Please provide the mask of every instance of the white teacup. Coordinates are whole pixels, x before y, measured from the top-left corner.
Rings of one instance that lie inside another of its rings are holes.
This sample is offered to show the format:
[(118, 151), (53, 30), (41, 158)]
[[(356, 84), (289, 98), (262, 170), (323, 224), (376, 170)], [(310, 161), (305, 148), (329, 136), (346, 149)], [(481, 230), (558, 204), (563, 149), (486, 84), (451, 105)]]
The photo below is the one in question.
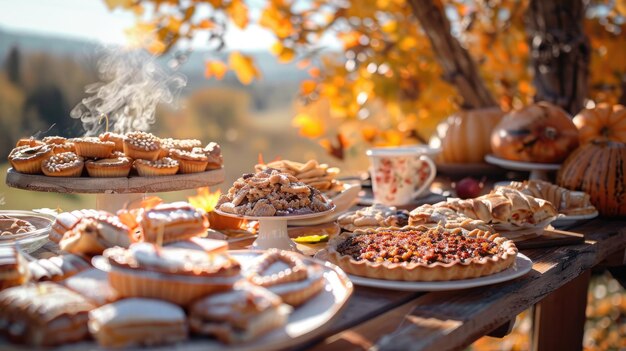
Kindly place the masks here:
[(436, 154), (436, 150), (421, 146), (406, 146), (404, 147), (397, 147), (375, 148), (367, 150), (366, 154), (369, 156), (371, 164), (370, 171), (375, 202), (387, 205), (398, 206), (410, 204), (416, 198), (426, 195), (430, 185), (436, 176), (436, 167), (429, 155)]

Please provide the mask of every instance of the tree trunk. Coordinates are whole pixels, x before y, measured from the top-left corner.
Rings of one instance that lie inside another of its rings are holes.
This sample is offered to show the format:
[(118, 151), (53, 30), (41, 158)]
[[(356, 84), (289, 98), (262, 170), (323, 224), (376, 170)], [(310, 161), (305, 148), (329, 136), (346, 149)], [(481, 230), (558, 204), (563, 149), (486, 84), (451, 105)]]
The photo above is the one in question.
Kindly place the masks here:
[(534, 74), (533, 82), (537, 92), (535, 97), (535, 101), (547, 101), (557, 104), (573, 115), (582, 109), (588, 93), (588, 66), (590, 58), (590, 47), (588, 39), (584, 32), (583, 23), (585, 12), (585, 0), (531, 0), (526, 15), (526, 26), (531, 54), (530, 59)]
[(496, 101), (486, 86), (481, 76), (476, 65), (465, 48), (461, 46), (457, 39), (452, 36), (450, 29), (450, 24), (445, 14), (443, 6), (439, 0), (409, 0), (413, 13), (420, 23), (429, 40), (437, 58), (444, 71), (444, 79), (454, 85), (463, 100), (463, 108), (482, 108), (498, 106)]

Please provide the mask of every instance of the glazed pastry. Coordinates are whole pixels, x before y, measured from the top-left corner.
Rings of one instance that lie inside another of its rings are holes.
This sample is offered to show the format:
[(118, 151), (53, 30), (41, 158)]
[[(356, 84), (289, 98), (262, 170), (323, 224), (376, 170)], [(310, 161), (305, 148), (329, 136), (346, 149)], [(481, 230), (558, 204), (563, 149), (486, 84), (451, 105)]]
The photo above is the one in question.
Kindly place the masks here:
[(28, 221), (21, 219), (10, 217), (11, 216), (0, 215), (0, 238), (4, 237), (3, 239), (10, 236), (18, 235), (28, 233), (36, 230), (37, 228)]
[(210, 295), (195, 302), (189, 309), (189, 324), (192, 332), (199, 334), (215, 337), (222, 342), (229, 344), (235, 344), (250, 341), (286, 324), (289, 308), (281, 303), (281, 298), (263, 288), (246, 284), (242, 284), (234, 289), (226, 292)]
[(29, 262), (28, 265), (28, 269), (30, 273), (30, 280), (35, 282), (48, 281), (59, 281), (65, 279), (91, 267), (91, 265), (80, 256), (72, 254), (65, 255), (62, 255), (45, 258)]
[(76, 149), (76, 153), (80, 156), (87, 158), (106, 158), (110, 156), (113, 151), (115, 147), (115, 143), (110, 141), (102, 141), (98, 138), (94, 137), (86, 137), (82, 138), (76, 138), (68, 140), (73, 143)]
[(198, 154), (182, 150), (172, 149), (169, 154), (170, 157), (178, 162), (180, 166), (179, 171), (184, 174), (191, 173), (196, 173), (205, 171), (208, 163), (208, 158), (203, 154)]
[(114, 216), (108, 212), (86, 209), (82, 210), (77, 210), (69, 212), (63, 212), (58, 215), (53, 223), (51, 230), (49, 234), (49, 239), (56, 243), (60, 242), (64, 234), (72, 229), (79, 223), (82, 218), (86, 217), (88, 218), (102, 216)]
[(29, 278), (28, 263), (21, 253), (14, 247), (10, 246), (0, 247), (0, 291), (7, 288), (20, 285), (26, 282)]
[(449, 208), (469, 218), (481, 220), (493, 226), (496, 231), (513, 231), (523, 229), (542, 229), (555, 219), (558, 213), (555, 207), (548, 201), (530, 196), (514, 189), (502, 188), (498, 188), (490, 193), (477, 198), (464, 200), (458, 199), (448, 199), (447, 202), (443, 202), (433, 205), (436, 207), (444, 207)]
[(405, 210), (399, 210), (395, 207), (391, 207), (380, 204), (374, 204), (374, 205), (351, 212), (346, 213), (340, 216), (337, 221), (341, 228), (347, 231), (353, 231), (356, 229), (360, 229), (384, 227), (388, 227), (393, 226), (398, 227), (402, 227), (408, 224), (409, 213)]
[(43, 139), (42, 142), (48, 145), (52, 148), (54, 154), (58, 154), (66, 152), (76, 152), (75, 145), (67, 140), (66, 138), (58, 136), (48, 136)]
[(173, 175), (177, 173), (179, 169), (179, 162), (168, 157), (163, 158), (155, 161), (151, 161), (140, 159), (134, 161), (134, 166), (140, 176), (144, 176), (149, 177), (156, 176)]
[(219, 169), (223, 167), (223, 158), (220, 145), (214, 142), (210, 142), (205, 148), (198, 147), (192, 148), (192, 152), (197, 154), (200, 153), (206, 155), (208, 161), (206, 169), (207, 170)]
[(42, 166), (42, 171), (46, 176), (63, 177), (80, 177), (82, 173), (84, 165), (83, 158), (72, 152), (65, 152), (63, 153), (57, 154), (50, 157), (43, 161)]
[(412, 226), (418, 226), (422, 225), (431, 227), (440, 225), (448, 229), (461, 228), (471, 231), (471, 230), (478, 229), (487, 232), (495, 233), (495, 231), (490, 225), (483, 221), (478, 219), (472, 219), (461, 214), (452, 209), (445, 207), (439, 207), (428, 204), (420, 206), (410, 212), (409, 225)]
[(32, 137), (30, 138), (22, 138), (18, 140), (16, 144), (16, 148), (19, 147), (27, 146), (29, 147), (40, 146), (44, 144), (43, 142)]
[(133, 234), (130, 228), (125, 225), (115, 216), (99, 216), (101, 217), (83, 218), (69, 231), (65, 233), (59, 244), (60, 248), (65, 251), (77, 254), (88, 255), (94, 255), (101, 254), (105, 249), (116, 246), (129, 247), (133, 240)]
[(116, 133), (109, 132), (105, 132), (105, 133), (99, 135), (99, 139), (102, 141), (107, 142), (109, 141), (115, 143), (114, 150), (115, 151), (123, 152), (124, 136)]
[(35, 347), (44, 347), (61, 345), (86, 339), (89, 335), (87, 327), (88, 317), (88, 312), (95, 307), (80, 295), (52, 282), (42, 282), (44, 283), (31, 284), (10, 288), (0, 292), (0, 329), (10, 342), (23, 343)]
[(153, 346), (176, 343), (187, 339), (188, 333), (185, 314), (182, 308), (168, 302), (151, 299), (139, 298), (130, 298), (99, 307), (89, 313), (89, 330), (100, 346), (107, 348), (117, 348), (137, 346)]
[(357, 230), (352, 233), (343, 233), (330, 239), (328, 246), (328, 259), (349, 274), (377, 279), (412, 281), (443, 281), (481, 277), (502, 271), (514, 265), (518, 250), (512, 241), (494, 234), (476, 229), (469, 232), (461, 228), (447, 229), (441, 226), (435, 227), (418, 226), (420, 227), (382, 228), (375, 230)]
[(123, 157), (108, 158), (96, 160), (89, 160), (85, 162), (85, 166), (90, 177), (127, 177), (129, 174), (132, 167), (132, 161), (128, 157), (122, 156)]
[(327, 164), (320, 164), (315, 160), (310, 160), (305, 163), (301, 163), (288, 160), (279, 160), (264, 164), (257, 164), (254, 168), (258, 171), (269, 169), (276, 169), (284, 173), (290, 174), (296, 177), (300, 181), (323, 192), (337, 193), (343, 189), (343, 183), (335, 179), (341, 170), (335, 167), (331, 167)]
[(228, 249), (228, 242), (224, 240), (219, 240), (204, 238), (197, 237), (193, 237), (186, 240), (173, 242), (167, 245), (167, 247), (170, 247), (204, 251), (202, 252), (213, 254), (223, 254), (227, 253)]
[(284, 302), (293, 306), (298, 306), (306, 302), (320, 292), (324, 286), (324, 280), (321, 267), (314, 265), (309, 265), (305, 264), (297, 253), (274, 249), (270, 249), (256, 259), (255, 261), (247, 271), (247, 278), (252, 283), (266, 288), (273, 293), (281, 297)]
[(90, 268), (61, 281), (60, 284), (73, 291), (81, 295), (96, 306), (101, 306), (114, 301), (117, 299), (117, 294), (113, 288), (109, 285), (107, 272), (94, 268)]
[(123, 148), (125, 155), (133, 159), (141, 159), (153, 161), (157, 160), (160, 156), (161, 146), (160, 139), (150, 133), (136, 131), (128, 133), (125, 138)]
[(43, 144), (45, 145), (33, 146), (35, 147), (24, 146), (18, 147), (12, 150), (8, 157), (9, 161), (14, 169), (19, 173), (34, 174), (38, 174), (42, 173), (42, 165), (43, 161), (53, 155), (53, 152), (50, 146)]
[(213, 293), (231, 289), (234, 283), (241, 279), (239, 263), (226, 254), (208, 254), (202, 251), (168, 247), (160, 247), (147, 243), (135, 243), (128, 249), (117, 247), (105, 250), (103, 254), (111, 266), (109, 273), (109, 282), (121, 297), (145, 297), (166, 300), (181, 305), (185, 305), (198, 298)]
[(518, 190), (525, 194), (551, 202), (557, 209), (560, 214), (567, 215), (583, 215), (596, 213), (597, 210), (590, 201), (590, 197), (587, 193), (573, 191), (545, 181), (539, 180), (530, 180), (521, 182), (512, 182), (504, 187)]
[(196, 236), (205, 236), (208, 228), (208, 220), (205, 212), (197, 209), (185, 202), (176, 202), (174, 203), (162, 204), (158, 205), (151, 209), (140, 212), (137, 222), (142, 228), (144, 240), (155, 244), (158, 240), (162, 240), (162, 244), (183, 240)]
[(245, 174), (235, 182), (226, 195), (221, 196), (216, 207), (221, 211), (242, 216), (280, 216), (308, 214), (330, 210), (334, 206), (332, 202), (318, 190), (301, 182), (295, 176), (272, 169), (268, 169), (254, 174)]

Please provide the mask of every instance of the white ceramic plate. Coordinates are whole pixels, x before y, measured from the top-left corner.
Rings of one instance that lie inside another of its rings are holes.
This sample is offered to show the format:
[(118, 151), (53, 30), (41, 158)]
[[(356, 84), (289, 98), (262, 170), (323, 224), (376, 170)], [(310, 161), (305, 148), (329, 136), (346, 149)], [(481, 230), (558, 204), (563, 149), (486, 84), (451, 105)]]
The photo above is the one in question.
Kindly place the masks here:
[(578, 215), (559, 215), (551, 224), (556, 227), (562, 227), (575, 224), (580, 221), (592, 219), (598, 216), (598, 211), (590, 214)]
[[(351, 281), (356, 285), (394, 290), (411, 291), (444, 291), (465, 289), (470, 288), (494, 284), (514, 279), (524, 275), (530, 271), (533, 263), (528, 257), (518, 252), (516, 260), (513, 266), (501, 272), (483, 277), (468, 279), (448, 281), (428, 282), (395, 281), (391, 280), (376, 279), (352, 275), (348, 275)], [(327, 254), (326, 250), (321, 250), (315, 257), (323, 260)]]
[(351, 184), (345, 183), (342, 191), (331, 199), (336, 206), (334, 212), (331, 213), (325, 216), (308, 219), (293, 220), (289, 220), (288, 225), (293, 226), (308, 226), (317, 225), (334, 221), (354, 205), (357, 201), (361, 188), (360, 184)]
[[(194, 336), (185, 342), (174, 345), (167, 345), (156, 349), (165, 350), (267, 350), (288, 349), (320, 335), (348, 300), (353, 291), (353, 285), (344, 272), (335, 265), (304, 256), (303, 261), (310, 263), (315, 263), (321, 265), (324, 271), (323, 275), (326, 281), (325, 286), (320, 293), (301, 306), (296, 308), (289, 316), (287, 324), (283, 327), (275, 330), (253, 341), (247, 343), (229, 346), (209, 338)], [(262, 251), (242, 250), (233, 250), (228, 253), (240, 262), (244, 270), (250, 266), (254, 258), (263, 253)], [(62, 349), (82, 350), (86, 348), (93, 349), (93, 344), (82, 343), (69, 345)], [(0, 348), (4, 346), (0, 342)]]
[(522, 171), (531, 171), (535, 170), (542, 171), (552, 171), (557, 170), (562, 166), (559, 164), (537, 163), (514, 161), (508, 160), (497, 157), (493, 155), (485, 155), (485, 161), (491, 164), (497, 165), (506, 169)]

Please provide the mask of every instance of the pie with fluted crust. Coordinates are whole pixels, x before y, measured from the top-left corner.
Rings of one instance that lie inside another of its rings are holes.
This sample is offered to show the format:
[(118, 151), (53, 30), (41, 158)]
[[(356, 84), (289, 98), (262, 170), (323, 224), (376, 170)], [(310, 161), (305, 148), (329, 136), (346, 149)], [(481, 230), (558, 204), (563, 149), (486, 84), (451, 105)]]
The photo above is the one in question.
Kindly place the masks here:
[(359, 276), (378, 279), (406, 281), (444, 281), (474, 278), (493, 274), (505, 270), (514, 264), (518, 250), (512, 241), (498, 235), (477, 229), (470, 231), (460, 228), (448, 229), (441, 226), (433, 227), (420, 226), (416, 227), (407, 226), (402, 228), (382, 228), (375, 230), (357, 230), (352, 233), (343, 233), (331, 239), (328, 248), (328, 259), (348, 273)]

